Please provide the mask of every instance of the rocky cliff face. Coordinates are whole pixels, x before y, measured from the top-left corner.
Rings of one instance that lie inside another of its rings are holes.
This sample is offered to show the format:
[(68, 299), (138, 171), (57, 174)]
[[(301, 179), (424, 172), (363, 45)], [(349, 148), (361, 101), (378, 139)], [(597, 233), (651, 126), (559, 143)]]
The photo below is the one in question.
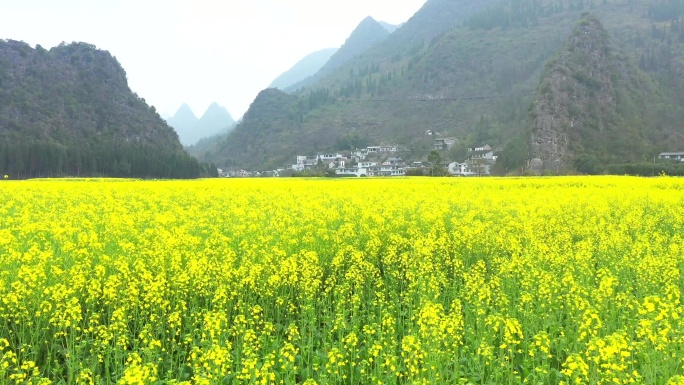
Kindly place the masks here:
[(543, 168), (558, 171), (570, 168), (574, 157), (573, 139), (577, 139), (577, 133), (581, 126), (591, 125), (600, 134), (608, 124), (605, 120), (614, 115), (616, 107), (614, 86), (612, 77), (616, 68), (608, 35), (597, 18), (589, 15), (585, 15), (557, 57), (548, 63), (534, 102), (532, 112), (532, 133), (530, 138), (532, 157), (540, 159), (543, 163)]
[(535, 171), (599, 173), (606, 164), (638, 162), (647, 159), (664, 147), (664, 138), (677, 136), (676, 128), (668, 127), (660, 122), (667, 115), (659, 113), (673, 108), (650, 76), (637, 67), (627, 55), (613, 42), (597, 17), (585, 13), (559, 53), (547, 65), (532, 105), (529, 125), (531, 129), (529, 145)]

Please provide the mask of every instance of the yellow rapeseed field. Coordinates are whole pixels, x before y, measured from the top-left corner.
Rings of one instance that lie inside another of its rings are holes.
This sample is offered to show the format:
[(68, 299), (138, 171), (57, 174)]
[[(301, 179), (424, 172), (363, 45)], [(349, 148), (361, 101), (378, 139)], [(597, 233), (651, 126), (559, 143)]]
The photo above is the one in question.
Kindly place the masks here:
[(375, 384), (684, 384), (684, 317), (681, 297), (684, 284), (684, 180), (672, 178), (576, 177), (540, 179), (399, 179), (311, 180), (285, 179), (161, 182), (101, 180), (0, 182), (0, 384)]

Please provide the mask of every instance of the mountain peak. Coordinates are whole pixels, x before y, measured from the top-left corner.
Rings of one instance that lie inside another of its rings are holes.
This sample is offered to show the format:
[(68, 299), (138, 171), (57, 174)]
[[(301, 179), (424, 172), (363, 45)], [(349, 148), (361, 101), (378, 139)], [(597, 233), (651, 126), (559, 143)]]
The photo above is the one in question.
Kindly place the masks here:
[(368, 16), (364, 18), (359, 25), (370, 24), (374, 24), (378, 23), (372, 16)]
[(350, 37), (347, 41), (351, 40), (356, 35), (362, 35), (375, 34), (383, 36), (383, 37), (389, 34), (382, 24), (381, 24), (372, 17), (367, 15), (358, 25), (352, 33)]
[(197, 119), (196, 116), (189, 105), (187, 103), (183, 103), (178, 109), (174, 115), (174, 118), (189, 117), (187, 118), (191, 117)]
[(208, 108), (200, 120), (200, 122), (207, 123), (211, 121), (208, 126), (216, 126), (221, 128), (225, 128), (234, 123), (234, 120), (228, 111), (225, 107), (221, 106), (216, 102), (213, 102)]
[(200, 120), (204, 118), (209, 115), (218, 114), (226, 114), (230, 115), (225, 107), (220, 106), (217, 102), (212, 102), (205, 111)]
[[(75, 176), (96, 175), (136, 177), (187, 177), (197, 175), (198, 163), (184, 152), (175, 133), (144, 100), (130, 90), (123, 67), (111, 54), (86, 43), (61, 44), (48, 51), (39, 46), (34, 49), (25, 43), (0, 40), (0, 141), (5, 149), (17, 149), (10, 153), (3, 153), (0, 172), (20, 178), (40, 176)], [(164, 170), (151, 163), (163, 165), (172, 161), (179, 166), (172, 170)]]
[(335, 53), (321, 70), (317, 76), (324, 75), (341, 66), (358, 55), (362, 54), (373, 46), (386, 38), (390, 33), (381, 24), (371, 17), (369, 15), (358, 25), (345, 42), (345, 44)]
[(173, 117), (167, 120), (168, 124), (175, 129), (182, 144), (186, 146), (194, 144), (201, 139), (218, 134), (231, 128), (235, 123), (232, 117), (226, 108), (221, 106), (217, 102), (213, 102), (207, 109), (201, 118), (196, 117), (189, 106), (185, 103), (181, 106)]

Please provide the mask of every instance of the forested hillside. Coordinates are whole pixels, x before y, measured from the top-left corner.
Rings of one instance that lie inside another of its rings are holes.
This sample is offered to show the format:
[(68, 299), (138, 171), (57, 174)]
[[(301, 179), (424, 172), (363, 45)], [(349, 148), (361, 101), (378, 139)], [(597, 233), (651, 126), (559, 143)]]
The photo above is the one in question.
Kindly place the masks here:
[[(500, 165), (500, 173), (515, 170), (529, 159), (528, 140), (520, 140), (520, 134), (531, 132), (530, 113), (546, 64), (559, 54), (584, 12), (590, 11), (603, 25), (618, 53), (616, 60), (638, 67), (641, 73), (624, 79), (644, 77), (643, 83), (652, 89), (645, 94), (659, 96), (653, 103), (633, 105), (634, 109), (650, 109), (620, 118), (620, 122), (638, 128), (643, 134), (642, 140), (649, 143), (650, 151), (639, 151), (637, 157), (654, 156), (651, 152), (679, 149), (684, 143), (679, 122), (684, 118), (684, 55), (684, 28), (682, 0), (520, 0), (482, 1), (430, 0), (412, 19), (380, 43), (318, 81), (299, 96), (297, 116), (283, 125), (281, 120), (267, 127), (252, 127), (246, 120), (238, 130), (242, 135), (230, 135), (214, 149), (207, 159), (255, 168), (279, 166), (274, 163), (277, 159), (291, 159), (296, 155), (329, 149), (338, 150), (355, 138), (375, 143), (394, 143), (404, 145), (417, 154), (428, 150), (423, 135), (428, 129), (462, 139), (467, 144), (489, 144), (508, 148)], [(268, 142), (258, 149), (264, 155), (258, 159), (271, 159), (275, 161), (264, 163), (250, 161), (255, 158), (240, 142), (266, 131), (291, 139), (281, 142)], [(605, 157), (605, 161), (613, 161), (615, 157)], [(610, 151), (613, 146), (601, 144)]]
[(175, 133), (146, 102), (130, 91), (124, 70), (109, 53), (83, 43), (63, 44), (48, 51), (39, 46), (34, 49), (25, 43), (13, 41), (0, 41), (0, 172), (14, 178), (49, 176), (110, 176), (180, 178), (196, 177), (200, 175), (200, 164), (183, 150)]

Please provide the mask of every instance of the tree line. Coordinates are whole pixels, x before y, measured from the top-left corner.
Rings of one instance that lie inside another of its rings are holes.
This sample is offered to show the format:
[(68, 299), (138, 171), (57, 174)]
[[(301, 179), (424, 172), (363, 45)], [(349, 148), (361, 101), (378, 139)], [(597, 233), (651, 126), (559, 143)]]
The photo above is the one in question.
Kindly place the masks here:
[(201, 176), (218, 176), (215, 165), (201, 164), (194, 158), (183, 151), (139, 143), (97, 143), (82, 141), (76, 141), (67, 145), (55, 141), (26, 138), (14, 141), (0, 138), (0, 173), (14, 179), (20, 179), (40, 177), (96, 177), (100, 176), (117, 177), (175, 179), (197, 178)]

